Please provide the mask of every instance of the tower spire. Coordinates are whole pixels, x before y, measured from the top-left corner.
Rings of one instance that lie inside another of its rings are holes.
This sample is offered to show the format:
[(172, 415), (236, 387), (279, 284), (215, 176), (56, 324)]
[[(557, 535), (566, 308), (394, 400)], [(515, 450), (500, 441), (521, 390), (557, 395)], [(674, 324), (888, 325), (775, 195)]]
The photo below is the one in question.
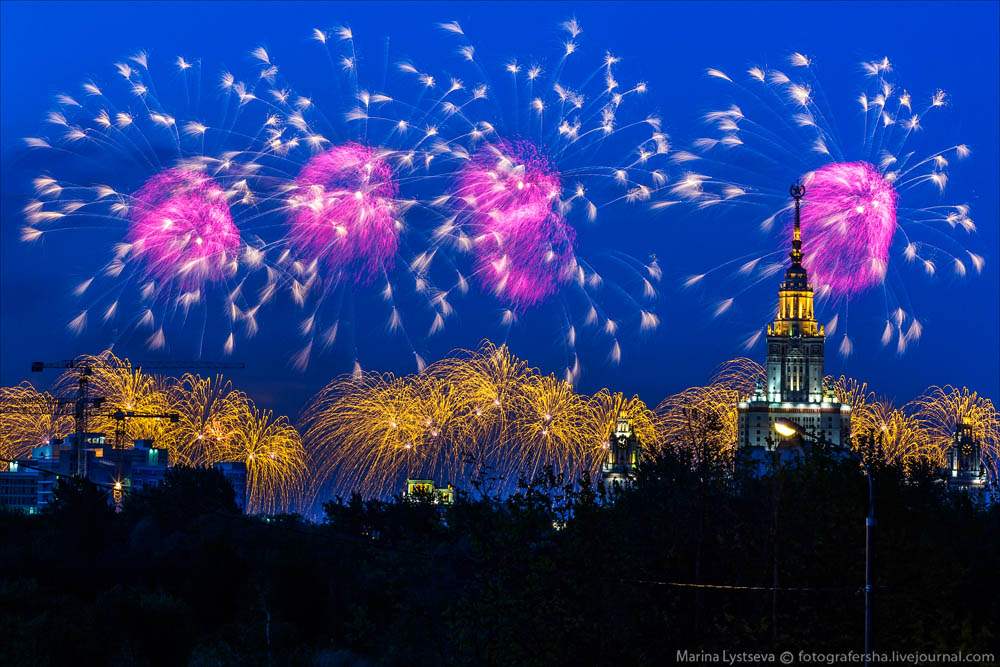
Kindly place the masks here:
[(789, 255), (792, 260), (793, 266), (801, 266), (803, 255), (801, 247), (800, 208), (801, 200), (805, 193), (805, 187), (797, 183), (790, 187), (790, 193), (795, 201), (795, 214), (793, 231), (792, 250)]

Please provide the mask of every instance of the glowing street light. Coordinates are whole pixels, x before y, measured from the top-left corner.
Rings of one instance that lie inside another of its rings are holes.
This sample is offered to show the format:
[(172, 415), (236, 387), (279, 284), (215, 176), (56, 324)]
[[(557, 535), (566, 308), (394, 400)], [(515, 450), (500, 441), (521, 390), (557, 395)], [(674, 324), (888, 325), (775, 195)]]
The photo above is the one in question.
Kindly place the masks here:
[(779, 418), (775, 420), (774, 427), (775, 431), (780, 435), (786, 437), (791, 437), (802, 432), (801, 426), (785, 418)]

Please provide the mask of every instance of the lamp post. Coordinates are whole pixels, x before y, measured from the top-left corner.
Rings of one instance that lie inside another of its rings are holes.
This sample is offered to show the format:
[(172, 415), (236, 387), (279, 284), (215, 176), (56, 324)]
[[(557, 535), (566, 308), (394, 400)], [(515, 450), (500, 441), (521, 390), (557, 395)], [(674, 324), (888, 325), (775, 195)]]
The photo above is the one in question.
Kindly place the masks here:
[[(874, 594), (873, 583), (873, 576), (872, 553), (874, 547), (873, 534), (875, 522), (872, 477), (868, 467), (863, 458), (849, 447), (842, 447), (858, 459), (867, 479), (869, 495), (868, 513), (866, 517), (865, 570), (865, 619), (864, 638), (865, 666), (870, 667), (871, 645), (871, 619), (872, 599)], [(837, 448), (837, 444), (806, 432), (802, 426), (790, 420), (783, 418), (777, 418), (774, 423), (774, 428), (777, 433), (785, 437), (791, 437), (796, 435)]]

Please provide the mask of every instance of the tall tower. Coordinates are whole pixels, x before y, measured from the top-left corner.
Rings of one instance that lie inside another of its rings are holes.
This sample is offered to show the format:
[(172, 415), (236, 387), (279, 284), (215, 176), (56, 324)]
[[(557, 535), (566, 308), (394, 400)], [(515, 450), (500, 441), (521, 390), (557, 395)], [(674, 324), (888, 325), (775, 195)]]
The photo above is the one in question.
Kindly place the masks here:
[(601, 478), (605, 488), (609, 490), (616, 484), (623, 486), (631, 481), (641, 445), (633, 430), (632, 419), (620, 416), (616, 420), (614, 431), (605, 446), (606, 452), (601, 468)]
[(814, 316), (814, 292), (802, 263), (803, 258), (800, 221), (800, 206), (806, 188), (795, 184), (789, 190), (796, 204), (790, 265), (779, 288), (778, 314), (772, 325), (767, 326), (767, 399), (772, 402), (821, 403), (823, 399), (824, 349), (825, 336), (822, 326), (818, 326)]
[(981, 461), (981, 447), (972, 427), (960, 419), (956, 426), (956, 430), (953, 442), (947, 453), (947, 466), (945, 472), (946, 482), (950, 487), (969, 492), (980, 497), (986, 489), (986, 470)]
[(800, 215), (805, 188), (797, 184), (789, 188), (795, 207), (790, 264), (779, 287), (777, 317), (766, 327), (766, 378), (751, 397), (738, 405), (738, 447), (774, 447), (780, 438), (773, 428), (774, 421), (780, 417), (795, 422), (807, 430), (837, 444), (846, 444), (850, 434), (850, 406), (840, 404), (832, 394), (823, 391), (825, 332), (815, 319), (813, 290), (802, 262), (803, 257)]

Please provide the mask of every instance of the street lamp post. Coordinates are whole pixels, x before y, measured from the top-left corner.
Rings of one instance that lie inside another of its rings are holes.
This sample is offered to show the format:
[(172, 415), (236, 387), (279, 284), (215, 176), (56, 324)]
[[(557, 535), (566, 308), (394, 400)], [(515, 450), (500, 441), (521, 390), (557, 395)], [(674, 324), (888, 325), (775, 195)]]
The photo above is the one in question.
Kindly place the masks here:
[[(872, 601), (874, 595), (872, 553), (874, 546), (874, 532), (875, 522), (872, 476), (867, 465), (862, 456), (849, 447), (842, 447), (857, 458), (861, 465), (868, 483), (869, 499), (868, 510), (866, 518), (865, 566), (865, 620), (864, 637), (865, 667), (870, 667), (871, 653), (871, 623)], [(775, 431), (782, 436), (789, 437), (796, 435), (837, 448), (836, 444), (812, 434), (806, 432), (802, 426), (790, 420), (783, 418), (777, 418), (774, 424)]]

